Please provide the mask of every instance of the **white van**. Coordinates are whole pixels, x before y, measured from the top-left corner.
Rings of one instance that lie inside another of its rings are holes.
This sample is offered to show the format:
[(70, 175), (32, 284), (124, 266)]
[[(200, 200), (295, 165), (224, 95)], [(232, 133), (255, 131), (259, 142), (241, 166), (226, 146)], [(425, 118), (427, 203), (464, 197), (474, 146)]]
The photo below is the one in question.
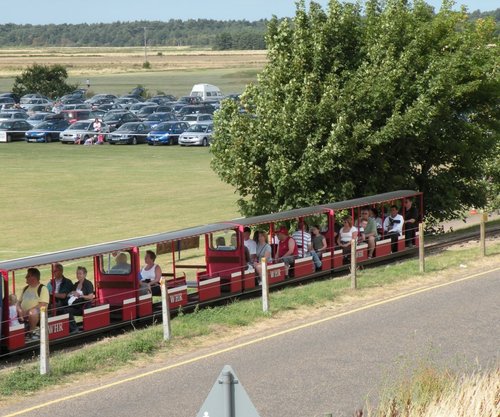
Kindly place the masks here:
[(222, 99), (223, 97), (220, 89), (216, 86), (209, 84), (195, 84), (191, 91), (190, 96), (200, 97), (203, 101), (207, 100)]

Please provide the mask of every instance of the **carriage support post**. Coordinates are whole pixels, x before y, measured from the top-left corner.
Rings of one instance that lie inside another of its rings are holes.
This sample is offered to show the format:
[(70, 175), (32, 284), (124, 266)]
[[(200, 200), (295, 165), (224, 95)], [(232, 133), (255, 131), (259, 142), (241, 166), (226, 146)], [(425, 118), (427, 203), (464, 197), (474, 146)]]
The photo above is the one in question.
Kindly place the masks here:
[(45, 375), (50, 372), (49, 359), (49, 350), (48, 327), (48, 320), (47, 307), (44, 306), (40, 308), (40, 375)]
[(166, 281), (163, 277), (160, 281), (161, 292), (162, 304), (162, 311), (163, 333), (163, 339), (166, 341), (170, 340), (171, 336), (171, 330), (170, 315), (169, 306), (168, 293)]
[(262, 306), (264, 314), (269, 312), (269, 291), (268, 280), (267, 265), (267, 261), (265, 257), (264, 256), (261, 260), (261, 274), (262, 296)]
[(488, 214), (484, 211), (481, 216), (480, 231), (480, 244), (481, 256), (484, 257), (486, 256), (486, 238), (485, 240), (486, 232), (486, 225)]
[(419, 272), (424, 274), (425, 270), (425, 258), (424, 247), (425, 249), (424, 242), (424, 224), (423, 222), (419, 224)]

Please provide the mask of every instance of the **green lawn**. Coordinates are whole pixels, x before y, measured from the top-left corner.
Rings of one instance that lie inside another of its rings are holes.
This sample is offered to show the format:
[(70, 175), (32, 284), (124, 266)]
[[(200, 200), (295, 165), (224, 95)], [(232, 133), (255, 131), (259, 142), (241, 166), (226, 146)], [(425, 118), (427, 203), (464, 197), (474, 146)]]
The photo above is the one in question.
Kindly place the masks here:
[(208, 148), (152, 147), (146, 145), (128, 146), (102, 146), (86, 147), (56, 143), (46, 144), (16, 143), (0, 144), (0, 194), (2, 198), (0, 209), (2, 226), (0, 236), (0, 259), (5, 260), (45, 252), (183, 228), (238, 217), (235, 202), (236, 198), (231, 188), (220, 181), (209, 167), (211, 156)]

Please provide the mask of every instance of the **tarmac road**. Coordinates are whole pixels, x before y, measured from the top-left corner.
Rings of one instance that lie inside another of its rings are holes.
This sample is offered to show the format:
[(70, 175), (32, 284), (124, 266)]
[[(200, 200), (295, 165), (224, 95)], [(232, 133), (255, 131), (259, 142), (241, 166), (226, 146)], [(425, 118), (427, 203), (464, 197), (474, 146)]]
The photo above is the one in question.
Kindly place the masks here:
[(183, 358), (184, 363), (160, 363), (142, 370), (135, 369), (126, 375), (111, 380), (105, 379), (82, 385), (75, 381), (74, 386), (26, 399), (23, 403), (0, 409), (0, 415), (49, 416), (152, 416), (195, 417), (224, 365), (231, 365), (262, 417), (321, 416), (328, 412), (336, 416), (351, 416), (356, 408), (362, 407), (367, 397), (377, 399), (380, 387), (401, 375), (402, 370), (430, 357), (438, 363), (460, 368), (477, 363), (486, 368), (498, 364), (500, 343), (500, 266), (493, 271), (475, 274), (470, 271), (459, 280), (424, 291), (417, 291), (333, 317), (325, 314), (322, 320), (302, 323), (296, 328), (289, 328), (279, 334), (255, 336), (253, 340), (236, 340), (222, 352), (207, 351), (195, 356)]

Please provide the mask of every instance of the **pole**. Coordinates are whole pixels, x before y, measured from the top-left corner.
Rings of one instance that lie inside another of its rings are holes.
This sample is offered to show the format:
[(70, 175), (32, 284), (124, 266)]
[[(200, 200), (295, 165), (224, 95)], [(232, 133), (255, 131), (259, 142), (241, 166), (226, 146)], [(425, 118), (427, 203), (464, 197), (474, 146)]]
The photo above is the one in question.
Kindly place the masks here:
[(481, 256), (485, 257), (486, 255), (486, 241), (485, 239), (486, 231), (487, 213), (483, 212), (482, 214), (480, 226), (480, 242)]
[(356, 289), (357, 287), (356, 266), (356, 257), (357, 243), (356, 239), (352, 239), (351, 242), (351, 289)]
[(269, 287), (268, 282), (267, 265), (267, 261), (265, 257), (261, 257), (261, 273), (262, 295), (262, 300), (263, 312), (268, 314), (269, 310)]
[(166, 281), (163, 277), (160, 281), (161, 290), (162, 306), (162, 310), (163, 332), (163, 339), (166, 341), (170, 340), (171, 336), (170, 313), (169, 309), (168, 292)]
[(144, 27), (144, 57), (146, 63), (147, 61), (147, 27)]
[(233, 410), (232, 387), (232, 376), (231, 372), (227, 371), (222, 371), (222, 378), (221, 383), (223, 384), (224, 402), (224, 417), (234, 417)]
[(48, 322), (47, 307), (44, 306), (40, 308), (40, 375), (45, 375), (50, 372), (49, 359), (49, 352), (48, 329)]
[(423, 222), (419, 224), (419, 272), (424, 274), (425, 270), (425, 258), (424, 247), (425, 249), (424, 240), (424, 224)]

